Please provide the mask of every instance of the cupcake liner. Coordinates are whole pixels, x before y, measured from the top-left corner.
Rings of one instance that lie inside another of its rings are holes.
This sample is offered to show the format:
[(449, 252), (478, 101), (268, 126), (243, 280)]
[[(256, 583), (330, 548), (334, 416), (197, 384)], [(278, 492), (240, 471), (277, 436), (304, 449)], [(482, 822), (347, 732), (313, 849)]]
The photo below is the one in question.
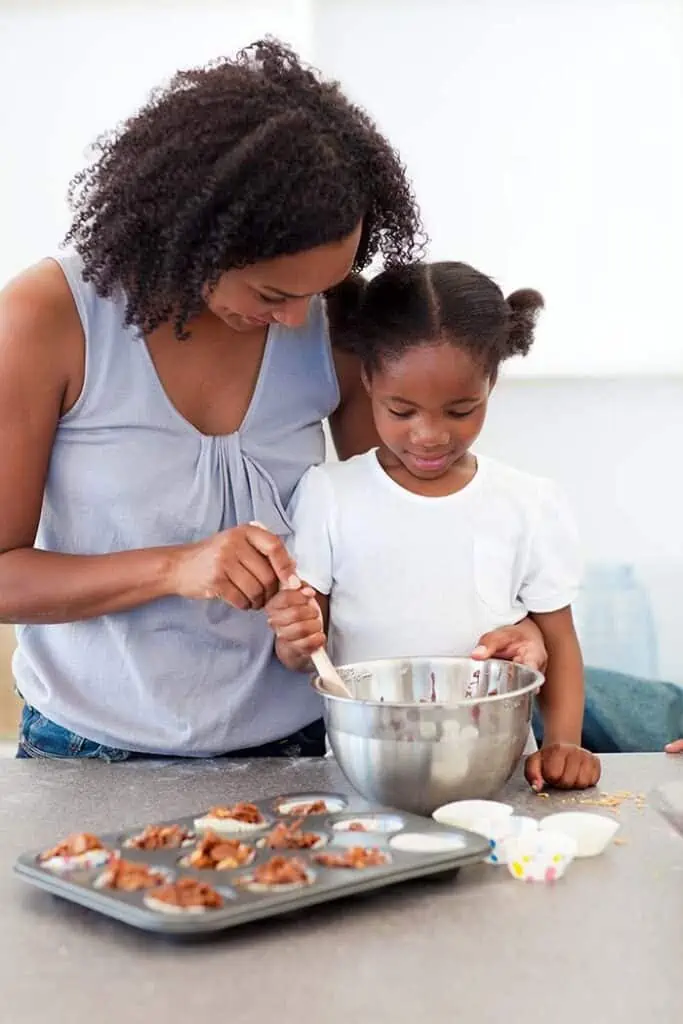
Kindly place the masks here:
[(217, 818), (205, 815), (194, 820), (194, 827), (199, 832), (213, 831), (220, 835), (229, 836), (233, 836), (238, 833), (250, 833), (259, 832), (269, 827), (271, 823), (265, 820), (259, 823), (250, 823), (231, 818)]
[(540, 829), (534, 832), (509, 838), (506, 842), (507, 865), (510, 873), (514, 878), (524, 881), (551, 883), (561, 878), (571, 863), (576, 853), (576, 841), (560, 833)]
[(618, 822), (614, 818), (590, 812), (580, 812), (568, 811), (547, 816), (540, 821), (540, 828), (544, 831), (548, 830), (560, 833), (574, 840), (577, 846), (575, 856), (579, 858), (596, 856), (602, 853), (613, 839), (620, 827)]
[(103, 866), (109, 862), (113, 855), (110, 851), (101, 849), (87, 851), (81, 854), (68, 856), (56, 856), (40, 862), (40, 867), (59, 874), (65, 874), (81, 870), (91, 870)]

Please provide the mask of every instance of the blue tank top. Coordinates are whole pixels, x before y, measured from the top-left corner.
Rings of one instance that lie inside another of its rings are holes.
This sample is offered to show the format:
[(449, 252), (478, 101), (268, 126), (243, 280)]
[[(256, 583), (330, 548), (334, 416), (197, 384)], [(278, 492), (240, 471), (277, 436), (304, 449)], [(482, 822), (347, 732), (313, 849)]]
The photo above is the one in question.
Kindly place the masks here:
[[(307, 322), (301, 329), (270, 327), (254, 395), (239, 430), (224, 436), (204, 436), (175, 409), (161, 385), (144, 339), (135, 328), (124, 327), (125, 298), (103, 299), (83, 279), (80, 258), (70, 254), (58, 260), (71, 289), (86, 339), (85, 383), (75, 406), (60, 419), (53, 447), (35, 546), (45, 550), (85, 555), (197, 541), (234, 526), (256, 520), (284, 539), (291, 533), (285, 507), (302, 474), (326, 455), (322, 421), (338, 405), (339, 395), (322, 299), (312, 301)], [(273, 639), (263, 613), (237, 611), (219, 600), (195, 601), (175, 597), (158, 600), (127, 612), (65, 624), (19, 626), (14, 668), (17, 686), (26, 701), (58, 724), (92, 740), (115, 747), (158, 754), (204, 756), (237, 750), (286, 736), (318, 717), (322, 711), (306, 677), (286, 670), (273, 655)]]

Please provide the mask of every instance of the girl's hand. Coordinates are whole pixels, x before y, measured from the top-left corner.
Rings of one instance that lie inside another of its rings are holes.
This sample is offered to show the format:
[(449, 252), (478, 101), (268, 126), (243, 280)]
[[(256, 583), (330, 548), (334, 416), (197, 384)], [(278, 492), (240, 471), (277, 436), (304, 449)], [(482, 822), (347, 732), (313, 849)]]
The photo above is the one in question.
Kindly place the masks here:
[(220, 599), (241, 610), (261, 609), (277, 591), (280, 585), (290, 582), (295, 573), (295, 566), (284, 544), (278, 537), (256, 524), (249, 524), (224, 531), (205, 540), (173, 549), (172, 587), (175, 594), (188, 599)]
[(665, 752), (671, 754), (683, 754), (683, 739), (679, 739), (666, 745)]
[(322, 615), (313, 589), (305, 586), (300, 589), (283, 589), (268, 601), (265, 609), (268, 621), (276, 636), (275, 651), (284, 666), (297, 672), (308, 670), (310, 656), (327, 643), (323, 628)]
[(471, 656), (476, 660), (486, 660), (492, 658), (511, 661), (544, 672), (547, 664), (547, 652), (539, 629), (529, 620), (525, 620), (521, 623), (496, 629), (482, 636)]
[(563, 789), (585, 789), (596, 785), (601, 775), (601, 764), (598, 757), (577, 745), (569, 743), (554, 743), (544, 747), (528, 757), (525, 766), (525, 777), (533, 790), (540, 792), (546, 784), (554, 788)]

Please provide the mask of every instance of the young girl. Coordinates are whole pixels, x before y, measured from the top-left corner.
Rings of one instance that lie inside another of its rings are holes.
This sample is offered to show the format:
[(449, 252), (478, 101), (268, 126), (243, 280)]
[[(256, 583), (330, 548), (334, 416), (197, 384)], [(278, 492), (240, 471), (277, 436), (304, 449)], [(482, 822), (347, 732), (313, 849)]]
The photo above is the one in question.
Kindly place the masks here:
[(369, 284), (355, 277), (330, 302), (330, 318), (337, 321), (346, 309), (342, 332), (346, 344), (361, 356), (363, 383), (370, 396), (380, 448), (346, 461), (314, 467), (303, 478), (290, 504), (297, 571), (307, 586), (303, 591), (282, 591), (266, 606), (280, 660), (287, 668), (303, 670), (311, 653), (324, 642), (320, 613), (334, 662), (342, 664), (376, 658), (463, 654), (472, 650), (483, 632), (531, 617), (540, 629), (548, 652), (546, 682), (539, 695), (544, 723), (544, 746), (527, 760), (526, 775), (532, 787), (586, 788), (598, 782), (600, 761), (580, 746), (584, 698), (582, 660), (570, 609), (579, 583), (580, 561), (575, 533), (569, 516), (551, 484), (471, 452), (483, 425), (501, 361), (529, 351), (542, 296), (529, 290), (515, 292), (507, 300), (493, 281), (464, 263), (414, 264), (385, 271)]

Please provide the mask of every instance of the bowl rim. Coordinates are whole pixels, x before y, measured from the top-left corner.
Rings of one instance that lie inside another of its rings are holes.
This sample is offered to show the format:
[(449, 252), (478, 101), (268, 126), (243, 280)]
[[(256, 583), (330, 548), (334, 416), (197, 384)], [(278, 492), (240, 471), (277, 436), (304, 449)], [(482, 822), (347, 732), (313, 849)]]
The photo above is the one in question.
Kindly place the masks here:
[(508, 665), (512, 664), (534, 675), (532, 681), (525, 686), (512, 692), (482, 697), (471, 697), (449, 702), (383, 701), (364, 699), (333, 694), (326, 690), (320, 675), (313, 676), (311, 684), (318, 694), (326, 700), (348, 705), (357, 704), (370, 707), (387, 708), (431, 708), (450, 709), (486, 705), (537, 693), (545, 683), (545, 676), (539, 671), (530, 667), (501, 659), (493, 658), (480, 661), (467, 656), (434, 656), (422, 655), (418, 656), (371, 659), (336, 666), (338, 671), (358, 669), (362, 666), (380, 666), (399, 661), (442, 663), (452, 664), (459, 662), (467, 662), (475, 665), (492, 664)]

